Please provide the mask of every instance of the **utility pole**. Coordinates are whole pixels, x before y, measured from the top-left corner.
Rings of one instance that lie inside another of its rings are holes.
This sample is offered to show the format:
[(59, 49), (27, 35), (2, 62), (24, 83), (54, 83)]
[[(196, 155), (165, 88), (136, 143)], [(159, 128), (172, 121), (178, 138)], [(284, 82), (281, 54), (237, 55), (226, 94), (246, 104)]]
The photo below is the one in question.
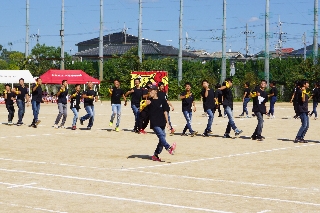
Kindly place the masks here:
[(313, 44), (313, 63), (314, 65), (317, 64), (318, 50), (318, 38), (317, 40), (318, 34), (318, 0), (314, 0), (314, 27)]
[(29, 0), (26, 0), (26, 34), (25, 49), (25, 58), (27, 58), (29, 53)]
[(139, 17), (138, 32), (138, 55), (140, 63), (142, 63), (142, 0), (139, 0)]
[(223, 0), (223, 23), (222, 40), (222, 55), (221, 72), (221, 76), (220, 83), (221, 83), (225, 80), (226, 76), (226, 0)]
[[(269, 53), (269, 0), (266, 0), (266, 5), (265, 22), (265, 65), (264, 69), (265, 73), (265, 79), (268, 83), (267, 85), (269, 85)], [(268, 87), (270, 86), (266, 86)]]
[(122, 31), (124, 33), (124, 37), (125, 41), (124, 39), (124, 44), (126, 44), (127, 37), (127, 33), (128, 27), (127, 29), (125, 24), (124, 22), (124, 27)]
[(61, 28), (60, 32), (61, 40), (61, 59), (60, 70), (64, 70), (65, 69), (64, 64), (64, 0), (62, 0), (62, 4), (61, 17)]
[(183, 17), (183, 0), (180, 0), (180, 8), (179, 25), (179, 45), (178, 62), (178, 85), (180, 85), (180, 81), (182, 80), (182, 50), (183, 46), (182, 41), (182, 33)]
[(100, 0), (100, 27), (99, 44), (99, 80), (102, 81), (103, 79), (103, 0)]
[(304, 51), (304, 62), (306, 59), (306, 50), (307, 52), (306, 47), (306, 34), (304, 31), (303, 37)]
[(282, 45), (284, 41), (283, 42), (283, 38), (282, 35), (287, 33), (282, 32), (282, 23), (280, 19), (280, 17), (279, 15), (279, 20), (278, 24), (279, 30), (278, 35), (279, 33), (278, 42), (275, 49), (276, 50), (278, 51), (278, 54), (280, 61), (282, 56), (282, 51), (283, 45)]
[(248, 37), (251, 37), (248, 35), (255, 33), (253, 32), (248, 30), (248, 24), (246, 24), (246, 30), (247, 31), (243, 32), (246, 36), (246, 57), (245, 55), (246, 59), (247, 59), (249, 52)]

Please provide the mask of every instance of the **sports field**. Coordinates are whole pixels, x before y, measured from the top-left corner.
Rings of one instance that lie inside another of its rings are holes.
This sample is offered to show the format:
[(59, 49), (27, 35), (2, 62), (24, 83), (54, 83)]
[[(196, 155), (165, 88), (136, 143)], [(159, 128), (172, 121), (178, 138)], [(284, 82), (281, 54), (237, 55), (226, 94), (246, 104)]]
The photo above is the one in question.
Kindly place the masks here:
[[(239, 118), (242, 108), (241, 103), (236, 103), (234, 111), (236, 125), (243, 130), (243, 134), (237, 139), (222, 139), (228, 119), (219, 117), (214, 118), (212, 136), (205, 138), (200, 135), (206, 127), (207, 117), (202, 116), (202, 103), (197, 102), (198, 110), (193, 115), (193, 129), (199, 131), (199, 135), (195, 137), (179, 136), (186, 122), (181, 112), (181, 102), (173, 102), (176, 111), (171, 112), (171, 119), (177, 130), (176, 135), (167, 137), (169, 143), (177, 142), (176, 155), (170, 155), (164, 150), (160, 156), (164, 162), (155, 162), (150, 159), (158, 141), (156, 136), (149, 128), (146, 136), (131, 132), (133, 125), (133, 116), (130, 106), (122, 107), (121, 132), (116, 132), (108, 126), (111, 113), (110, 102), (96, 102), (95, 107), (96, 114), (93, 129), (85, 130), (87, 121), (75, 131), (68, 129), (54, 129), (52, 126), (58, 112), (56, 104), (42, 104), (39, 115), (41, 122), (37, 129), (26, 126), (14, 126), (0, 125), (0, 212), (86, 212), (184, 212), (320, 212), (320, 120), (310, 119), (310, 127), (305, 139), (312, 141), (308, 143), (292, 143), (300, 126), (300, 120), (293, 119), (292, 105), (288, 103), (276, 103), (276, 119), (265, 119), (263, 133), (266, 138), (263, 142), (254, 141), (250, 139), (257, 123), (256, 118)], [(7, 123), (7, 112), (4, 105), (0, 105), (0, 122)], [(24, 124), (30, 124), (32, 120), (32, 112), (29, 106), (24, 119)], [(70, 128), (73, 115), (70, 109), (66, 125)], [(81, 108), (80, 115), (84, 115), (85, 111)], [(17, 121), (17, 108), (14, 122)], [(252, 101), (248, 105), (251, 110)]]

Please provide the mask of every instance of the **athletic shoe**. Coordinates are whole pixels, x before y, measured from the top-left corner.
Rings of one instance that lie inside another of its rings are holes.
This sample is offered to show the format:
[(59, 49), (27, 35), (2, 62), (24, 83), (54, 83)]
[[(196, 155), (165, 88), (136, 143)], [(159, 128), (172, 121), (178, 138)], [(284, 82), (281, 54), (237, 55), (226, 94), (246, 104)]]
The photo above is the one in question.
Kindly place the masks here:
[(139, 132), (139, 134), (147, 134), (147, 132), (143, 129), (142, 128)]
[(210, 130), (206, 130), (207, 135), (208, 134), (211, 134), (213, 132)]
[(80, 124), (83, 125), (83, 121), (84, 120), (80, 119)]
[(296, 143), (300, 142), (300, 139), (299, 138), (295, 138), (294, 143)]
[(205, 132), (201, 134), (203, 137), (209, 137), (208, 133)]
[(247, 115), (246, 118), (251, 118), (251, 116)]
[(113, 122), (110, 121), (109, 126), (112, 127), (113, 123)]
[(91, 130), (91, 127), (87, 127), (87, 130)]
[(157, 161), (161, 162), (161, 159), (158, 157), (154, 155), (153, 154), (152, 159), (153, 161)]
[(56, 123), (53, 127), (56, 129), (60, 128), (59, 127)]
[(240, 135), (243, 131), (238, 129), (237, 128), (235, 132), (235, 136), (236, 136)]
[(244, 114), (240, 114), (239, 116), (244, 116)]
[(13, 125), (12, 121), (8, 121), (8, 123), (6, 123), (10, 126)]
[(118, 126), (117, 128), (116, 126), (115, 131), (118, 132), (120, 131)]
[(63, 126), (59, 126), (59, 128), (65, 129), (67, 127)]
[(300, 139), (299, 143), (307, 143), (309, 142), (303, 139)]
[(191, 136), (192, 137), (197, 136), (195, 135), (199, 132), (198, 131), (194, 131), (190, 134)]
[(232, 138), (229, 134), (225, 133), (223, 137), (224, 138)]
[(170, 135), (174, 135), (174, 134), (176, 130), (172, 128), (170, 132)]
[(140, 134), (140, 131), (138, 130), (134, 130), (134, 132)]
[(17, 123), (17, 126), (21, 126), (22, 124), (21, 123)]
[(317, 120), (318, 118), (319, 117), (315, 117), (314, 120)]
[(181, 136), (188, 136), (188, 134), (186, 133), (182, 133)]
[(217, 116), (220, 117), (222, 117), (222, 115)]
[(37, 128), (37, 125), (33, 123), (33, 124), (30, 125), (30, 127)]
[(252, 135), (251, 138), (253, 140), (257, 140), (257, 137), (254, 135)]
[(35, 124), (36, 125), (38, 125), (41, 121), (42, 120), (38, 120)]
[(222, 116), (225, 118), (228, 116), (226, 115)]
[(72, 126), (71, 130), (72, 128), (72, 130), (76, 130), (76, 126)]
[(176, 148), (176, 143), (174, 142), (169, 148), (168, 150), (169, 154), (173, 155)]

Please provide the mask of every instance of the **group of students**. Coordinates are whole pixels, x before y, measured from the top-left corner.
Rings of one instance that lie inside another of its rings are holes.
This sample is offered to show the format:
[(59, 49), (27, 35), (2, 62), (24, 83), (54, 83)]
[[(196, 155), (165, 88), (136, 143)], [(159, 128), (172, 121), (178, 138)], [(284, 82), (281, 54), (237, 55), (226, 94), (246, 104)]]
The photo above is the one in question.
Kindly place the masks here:
[[(140, 87), (141, 82), (139, 78), (134, 80), (134, 87), (126, 93), (121, 89), (119, 80), (114, 80), (114, 86), (109, 91), (111, 98), (112, 114), (110, 120), (109, 126), (113, 126), (113, 122), (117, 117), (115, 131), (119, 131), (121, 112), (121, 98), (125, 101), (125, 107), (127, 104), (127, 97), (131, 95), (131, 107), (135, 118), (133, 131), (140, 134), (146, 134), (145, 129), (149, 124), (159, 139), (159, 142), (152, 158), (155, 161), (161, 161), (159, 155), (162, 151), (163, 147), (172, 155), (177, 146), (174, 142), (171, 146), (166, 140), (165, 133), (166, 126), (170, 129), (170, 134), (174, 134), (175, 130), (172, 125), (170, 119), (170, 110), (174, 110), (164, 89), (164, 85), (161, 81), (158, 85), (154, 85), (150, 80), (145, 87)], [(222, 85), (218, 84), (215, 86), (215, 90), (211, 88), (207, 80), (202, 81), (202, 87), (201, 95), (203, 103), (203, 107), (208, 117), (208, 122), (202, 136), (207, 138), (212, 131), (212, 127), (215, 111), (218, 110), (220, 118), (222, 115), (219, 105), (223, 106), (225, 115), (228, 119), (228, 123), (223, 138), (233, 138), (230, 136), (231, 128), (238, 137), (243, 131), (236, 126), (233, 115), (233, 94), (231, 88), (233, 83), (231, 78), (226, 78)], [(252, 111), (257, 119), (258, 123), (251, 137), (254, 140), (262, 141), (266, 138), (262, 136), (263, 122), (263, 116), (267, 115), (274, 118), (274, 105), (277, 100), (278, 93), (275, 82), (270, 83), (271, 90), (269, 94), (266, 92), (267, 82), (263, 80), (252, 90), (249, 89), (249, 83), (245, 84), (243, 100), (243, 113), (239, 116), (249, 116), (247, 105), (250, 100), (253, 99), (253, 106)], [(302, 124), (294, 142), (306, 142), (304, 138), (309, 127), (309, 116), (315, 113), (315, 118), (317, 118), (316, 106), (320, 99), (320, 83), (316, 84), (311, 96), (307, 92), (309, 85), (308, 81), (304, 80), (296, 82), (296, 87), (292, 99), (297, 117), (300, 117)], [(74, 89), (70, 96), (70, 108), (74, 115), (71, 129), (75, 130), (82, 98), (87, 114), (79, 118), (81, 126), (85, 120), (89, 120), (87, 127), (88, 131), (92, 128), (94, 120), (94, 102), (98, 101), (98, 97), (97, 93), (93, 88), (92, 82), (88, 82), (87, 89), (82, 92), (79, 84), (75, 85)], [(18, 87), (11, 89), (7, 83), (4, 94), (6, 105), (8, 112), (8, 124), (11, 125), (15, 110), (13, 104), (15, 99), (19, 109), (17, 126), (23, 125), (22, 121), (25, 111), (25, 103), (29, 104), (29, 98), (27, 89), (24, 85), (24, 80), (20, 78)], [(185, 84), (185, 90), (179, 95), (182, 103), (182, 112), (186, 120), (186, 124), (180, 136), (188, 136), (187, 130), (192, 138), (199, 132), (192, 129), (192, 113), (196, 111), (195, 101), (190, 82)], [(54, 124), (54, 128), (65, 128), (65, 124), (67, 116), (68, 90), (68, 84), (67, 80), (63, 80), (60, 89), (56, 95), (58, 98), (57, 103), (59, 112)], [(36, 128), (41, 121), (38, 118), (40, 107), (42, 100), (42, 80), (38, 78), (32, 88), (32, 98), (31, 102), (33, 113), (33, 120), (30, 126)], [(308, 102), (311, 98), (314, 101), (312, 114), (308, 110)], [(270, 109), (268, 112), (265, 105), (270, 100)]]

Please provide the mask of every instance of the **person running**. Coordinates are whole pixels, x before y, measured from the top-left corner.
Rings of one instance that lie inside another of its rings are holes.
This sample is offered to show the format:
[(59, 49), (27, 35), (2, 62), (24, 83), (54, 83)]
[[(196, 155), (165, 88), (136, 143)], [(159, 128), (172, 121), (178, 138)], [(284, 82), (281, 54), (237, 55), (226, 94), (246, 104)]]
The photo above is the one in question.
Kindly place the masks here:
[(169, 154), (173, 155), (176, 148), (176, 143), (173, 143), (170, 147), (170, 145), (166, 140), (165, 126), (169, 127), (168, 114), (168, 113), (170, 109), (168, 104), (166, 100), (162, 98), (159, 98), (157, 94), (158, 92), (158, 87), (154, 85), (153, 85), (149, 94), (150, 98), (149, 100), (146, 100), (149, 109), (150, 123), (150, 127), (158, 137), (159, 141), (157, 146), (152, 157), (153, 162), (154, 161), (161, 161), (160, 157), (159, 159), (159, 153), (160, 155), (164, 147), (169, 153)]
[(30, 127), (37, 128), (38, 124), (42, 121), (38, 119), (38, 118), (40, 110), (40, 105), (43, 101), (42, 96), (42, 89), (41, 87), (42, 83), (42, 79), (37, 77), (36, 82), (32, 87), (32, 99), (31, 103), (33, 112), (33, 120), (31, 125), (30, 126)]
[(306, 143), (308, 142), (304, 139), (309, 127), (308, 107), (308, 102), (309, 96), (307, 92), (307, 90), (309, 87), (309, 82), (306, 80), (302, 80), (300, 83), (300, 90), (297, 91), (296, 94), (298, 101), (297, 109), (301, 120), (301, 126), (298, 132), (294, 141), (294, 143)]
[(222, 114), (220, 106), (221, 106), (222, 102), (222, 91), (218, 89), (222, 86), (219, 83), (215, 85), (215, 109), (214, 114), (217, 109), (219, 113), (219, 116), (217, 117), (222, 117)]
[(237, 128), (233, 117), (233, 96), (231, 88), (232, 86), (232, 80), (231, 78), (227, 78), (223, 83), (221, 88), (219, 89), (222, 91), (223, 95), (223, 105), (225, 112), (227, 115), (229, 121), (228, 122), (226, 130), (224, 135), (223, 138), (231, 138), (230, 134), (231, 128), (234, 130), (236, 136), (240, 135), (243, 131)]
[(253, 106), (252, 111), (255, 115), (256, 118), (257, 116), (258, 123), (256, 128), (254, 132), (251, 137), (252, 141), (253, 140), (263, 141), (264, 137), (261, 135), (262, 133), (264, 119), (263, 121), (263, 115), (267, 113), (266, 106), (265, 104), (268, 100), (268, 96), (265, 90), (267, 83), (265, 80), (262, 80), (260, 84), (260, 87), (253, 90), (251, 94), (249, 94), (253, 99)]
[(149, 119), (148, 108), (146, 104), (146, 101), (149, 97), (149, 91), (151, 91), (151, 89), (152, 85), (153, 85), (151, 81), (149, 81), (145, 84), (147, 85), (143, 88), (142, 89), (142, 99), (140, 103), (139, 114), (139, 134), (147, 134), (147, 132), (145, 130), (147, 127), (149, 123)]
[(96, 91), (93, 90), (93, 84), (90, 80), (87, 85), (87, 90), (83, 92), (82, 97), (84, 100), (84, 107), (87, 113), (86, 115), (80, 118), (80, 124), (83, 125), (83, 122), (88, 119), (89, 119), (88, 125), (87, 126), (87, 130), (91, 130), (91, 129), (93, 125), (95, 112), (94, 109), (94, 102), (96, 102), (98, 101), (98, 97)]
[(274, 113), (274, 107), (277, 100), (278, 92), (277, 88), (276, 87), (276, 81), (275, 83), (274, 81), (270, 83), (270, 85), (271, 89), (270, 89), (268, 97), (270, 100), (270, 109), (267, 115), (271, 118), (275, 118)]
[(18, 107), (18, 119), (17, 126), (19, 126), (23, 125), (22, 119), (23, 119), (25, 112), (25, 101), (27, 101), (27, 108), (29, 105), (29, 100), (28, 91), (26, 87), (25, 88), (24, 80), (25, 79), (21, 78), (19, 80), (19, 86), (16, 88), (16, 92), (17, 96), (16, 103)]
[(115, 130), (117, 132), (119, 132), (120, 119), (121, 115), (121, 97), (124, 99), (125, 103), (124, 105), (126, 106), (127, 105), (127, 101), (125, 95), (124, 96), (124, 91), (120, 88), (120, 84), (119, 80), (115, 79), (114, 82), (114, 87), (110, 89), (111, 98), (112, 114), (110, 120), (109, 126), (112, 127), (115, 116), (117, 116), (117, 120)]
[(4, 96), (5, 101), (7, 112), (8, 110), (8, 125), (12, 125), (13, 124), (12, 119), (13, 121), (15, 111), (14, 106), (14, 101), (16, 98), (16, 94), (14, 90), (11, 90), (11, 88), (9, 84), (7, 84), (5, 85)]
[(194, 102), (194, 97), (191, 91), (191, 83), (187, 82), (186, 84), (185, 82), (185, 91), (180, 94), (180, 98), (182, 101), (182, 111), (187, 123), (186, 124), (181, 135), (182, 136), (189, 136), (185, 133), (188, 129), (192, 137), (194, 137), (198, 132), (193, 130), (191, 126), (192, 118), (192, 106), (194, 112), (196, 111), (195, 100)]
[(75, 86), (75, 90), (73, 91), (71, 96), (70, 97), (70, 108), (74, 114), (72, 125), (72, 130), (77, 130), (76, 125), (78, 117), (78, 113), (80, 108), (81, 94), (80, 90), (81, 90), (80, 84), (76, 84)]
[(170, 130), (170, 134), (171, 136), (174, 135), (174, 134), (176, 130), (173, 128), (170, 117), (170, 110), (173, 111), (174, 111), (174, 108), (170, 101), (168, 100), (168, 96), (166, 92), (165, 91), (165, 87), (163, 82), (159, 82), (158, 85), (158, 97), (166, 100), (168, 104), (170, 109), (168, 113), (168, 118)]
[(245, 87), (244, 90), (243, 101), (242, 99), (243, 105), (243, 110), (241, 114), (238, 116), (244, 116), (244, 113), (246, 113), (246, 117), (249, 118), (251, 117), (248, 114), (247, 106), (250, 100), (250, 88), (249, 90), (250, 83), (248, 82), (246, 82), (244, 86)]
[(320, 82), (316, 82), (318, 83), (315, 83), (315, 87), (312, 92), (312, 95), (309, 100), (312, 99), (313, 101), (313, 111), (309, 114), (310, 118), (313, 114), (315, 115), (314, 119), (316, 120), (318, 119), (317, 112), (317, 108), (318, 104), (320, 101)]
[(141, 79), (137, 78), (134, 81), (134, 85), (135, 85), (132, 89), (125, 94), (126, 98), (129, 95), (131, 95), (131, 106), (134, 116), (135, 120), (134, 125), (133, 132), (139, 133), (139, 114), (140, 103), (142, 96), (142, 90), (140, 86), (141, 81), (139, 80)]
[[(68, 88), (67, 90), (68, 85), (67, 80), (63, 80), (62, 83), (61, 87), (57, 94), (55, 95), (59, 98), (58, 99), (57, 103), (59, 112), (57, 116), (55, 121), (54, 128), (58, 129), (59, 128), (65, 128), (65, 124), (67, 116), (67, 102)], [(58, 126), (59, 123), (61, 119), (62, 116), (62, 120), (60, 126)]]
[(201, 92), (202, 100), (203, 100), (205, 112), (207, 113), (208, 117), (208, 121), (207, 126), (202, 135), (204, 137), (208, 137), (211, 132), (212, 134), (212, 130), (211, 129), (214, 117), (215, 105), (215, 99), (214, 101), (215, 95), (214, 90), (209, 88), (209, 84), (207, 80), (203, 80), (202, 83), (203, 90)]

